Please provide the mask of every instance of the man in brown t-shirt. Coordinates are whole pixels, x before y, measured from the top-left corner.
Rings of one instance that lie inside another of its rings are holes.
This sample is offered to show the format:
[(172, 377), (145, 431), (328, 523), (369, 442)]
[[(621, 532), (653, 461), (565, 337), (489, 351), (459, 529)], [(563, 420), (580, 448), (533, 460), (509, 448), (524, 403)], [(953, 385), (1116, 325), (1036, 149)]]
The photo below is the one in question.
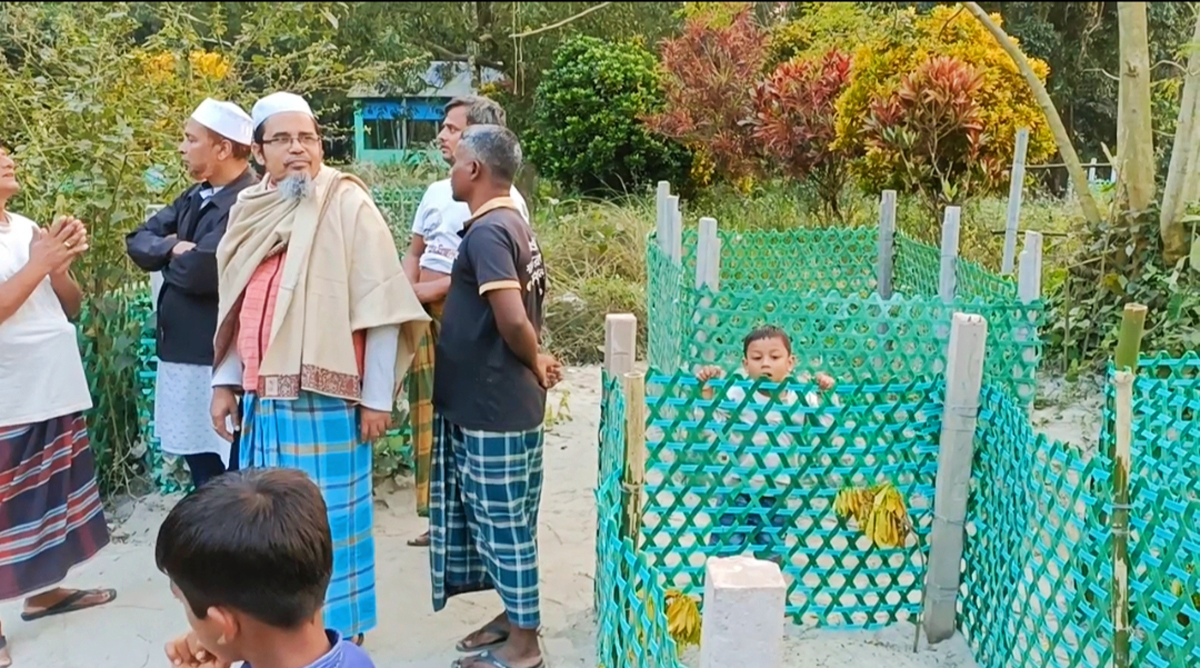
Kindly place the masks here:
[(518, 140), (508, 129), (493, 125), (472, 125), (462, 132), (450, 176), (454, 200), (467, 202), (473, 216), (465, 223), (443, 312), (434, 373), (434, 448), (430, 482), (431, 568), (434, 610), (441, 610), (450, 596), (495, 588), (506, 611), (457, 646), (464, 653), (480, 652), (459, 662), (460, 668), (535, 668), (542, 665), (537, 634), (540, 623), (536, 529), (542, 486), (543, 430), (546, 390), (559, 381), (562, 372), (555, 358), (539, 350), (547, 275), (536, 239), (509, 193), (522, 156)]

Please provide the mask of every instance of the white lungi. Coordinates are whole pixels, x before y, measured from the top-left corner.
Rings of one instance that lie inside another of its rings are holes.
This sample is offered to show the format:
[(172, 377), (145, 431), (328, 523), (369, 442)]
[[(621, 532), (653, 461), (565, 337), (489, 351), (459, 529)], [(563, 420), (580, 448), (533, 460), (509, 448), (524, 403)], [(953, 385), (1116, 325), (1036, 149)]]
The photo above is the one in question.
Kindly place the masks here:
[(164, 453), (178, 456), (211, 453), (219, 454), (224, 465), (228, 466), (231, 445), (219, 436), (213, 428), (210, 413), (212, 394), (212, 368), (207, 365), (160, 362), (157, 369), (155, 396), (154, 433)]

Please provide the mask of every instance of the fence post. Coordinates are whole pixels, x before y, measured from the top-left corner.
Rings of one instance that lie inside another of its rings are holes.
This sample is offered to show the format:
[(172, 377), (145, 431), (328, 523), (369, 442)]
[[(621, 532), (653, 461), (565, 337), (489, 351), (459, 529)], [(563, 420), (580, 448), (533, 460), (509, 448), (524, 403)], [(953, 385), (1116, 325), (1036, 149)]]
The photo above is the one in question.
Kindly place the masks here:
[(679, 207), (679, 195), (668, 195), (665, 200), (664, 217), (664, 225), (666, 229), (664, 250), (670, 259), (677, 264), (681, 262), (682, 217)]
[(656, 198), (656, 235), (658, 244), (663, 251), (667, 251), (670, 247), (668, 238), (669, 232), (667, 208), (667, 200), (670, 195), (670, 183), (667, 181), (659, 181), (657, 185)]
[(606, 315), (605, 326), (604, 366), (610, 377), (621, 378), (627, 373), (633, 371), (636, 358), (637, 320), (635, 315), (627, 313), (611, 313)]
[(1029, 132), (1028, 128), (1022, 128), (1017, 131), (1013, 162), (1010, 174), (1010, 188), (1007, 213), (1005, 240), (1001, 273), (1006, 274), (1012, 273), (1023, 193), (1023, 184), (1025, 173), (1025, 162), (1028, 144)]
[(711, 557), (705, 564), (705, 588), (700, 647), (700, 668), (728, 668), (732, 666), (744, 666), (756, 668), (780, 668), (783, 664), (782, 650), (784, 631), (786, 584), (778, 565), (772, 562), (743, 556), (725, 558)]
[[(1043, 255), (1043, 238), (1041, 233), (1027, 230), (1024, 241), (1024, 247), (1019, 256), (1018, 269), (1018, 299), (1023, 304), (1029, 304), (1040, 299)], [(1025, 366), (1033, 369), (1034, 376), (1028, 379), (1032, 391), (1028, 399), (1027, 414), (1032, 410), (1036, 394), (1036, 359), (1037, 349), (1033, 342), (1037, 332), (1030, 326), (1023, 325), (1014, 332), (1017, 341), (1026, 345), (1022, 352), (1021, 361)]]
[(941, 258), (939, 284), (939, 295), (944, 303), (950, 303), (955, 299), (956, 287), (956, 268), (958, 252), (961, 209), (957, 206), (948, 206), (945, 210), (941, 239)]
[(958, 312), (953, 315), (947, 356), (943, 427), (940, 438), (934, 505), (934, 514), (925, 586), (923, 622), (928, 641), (932, 644), (949, 639), (955, 631), (965, 529), (964, 525), (972, 467), (976, 424), (979, 406), (988, 325), (983, 316)]
[(1090, 162), (1087, 174), (1087, 180), (1090, 187), (1095, 181), (1096, 179), (1096, 171), (1097, 159), (1093, 157)]
[(644, 372), (630, 371), (623, 375), (626, 420), (625, 431), (625, 450), (622, 501), (622, 537), (630, 540), (635, 553), (640, 552), (643, 498), (646, 464), (645, 430), (646, 414)]
[[(151, 312), (156, 314), (158, 301), (158, 297), (164, 283), (161, 272), (158, 271), (149, 273), (151, 296)], [(147, 220), (163, 209), (167, 205), (159, 204), (150, 204), (145, 207), (144, 220)]]
[(697, 290), (706, 285), (713, 292), (719, 291), (719, 283), (720, 239), (718, 235), (718, 223), (714, 218), (706, 217), (699, 220), (699, 230), (696, 254), (696, 279), (695, 283)]
[(884, 190), (882, 194), (879, 226), (877, 265), (877, 291), (882, 299), (890, 299), (893, 291), (894, 250), (894, 245), (897, 191), (893, 190)]
[(1114, 629), (1114, 668), (1130, 668), (1129, 581), (1130, 566), (1128, 552), (1130, 503), (1129, 490), (1129, 478), (1132, 462), (1133, 387), (1147, 307), (1140, 304), (1125, 304), (1115, 355), (1115, 446), (1112, 453), (1113, 512), (1110, 520), (1113, 539), (1112, 621)]

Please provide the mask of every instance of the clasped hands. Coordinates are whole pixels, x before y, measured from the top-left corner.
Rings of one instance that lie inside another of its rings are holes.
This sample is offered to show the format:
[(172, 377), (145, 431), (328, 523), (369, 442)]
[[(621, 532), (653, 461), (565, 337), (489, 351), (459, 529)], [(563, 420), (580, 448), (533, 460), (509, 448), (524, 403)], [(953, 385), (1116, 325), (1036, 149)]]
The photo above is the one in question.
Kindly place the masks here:
[(55, 277), (66, 275), (73, 261), (89, 248), (87, 230), (83, 223), (73, 216), (63, 215), (57, 217), (48, 229), (34, 228), (29, 250), (29, 262), (43, 270), (48, 275)]

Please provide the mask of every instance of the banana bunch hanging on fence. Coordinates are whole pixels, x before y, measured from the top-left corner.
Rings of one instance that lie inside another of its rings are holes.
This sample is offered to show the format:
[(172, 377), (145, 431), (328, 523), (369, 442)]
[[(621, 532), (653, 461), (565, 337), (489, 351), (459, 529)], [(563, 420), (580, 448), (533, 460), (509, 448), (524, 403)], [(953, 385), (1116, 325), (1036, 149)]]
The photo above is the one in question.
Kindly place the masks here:
[(869, 488), (845, 488), (839, 491), (834, 500), (834, 511), (843, 520), (853, 517), (864, 534), (868, 536), (875, 546), (883, 548), (898, 548), (904, 546), (912, 527), (904, 499), (900, 492), (889, 482)]
[(665, 595), (665, 602), (667, 610), (668, 630), (671, 636), (675, 641), (678, 649), (682, 649), (690, 645), (699, 645), (701, 637), (701, 626), (702, 618), (695, 599), (678, 590), (668, 590)]

